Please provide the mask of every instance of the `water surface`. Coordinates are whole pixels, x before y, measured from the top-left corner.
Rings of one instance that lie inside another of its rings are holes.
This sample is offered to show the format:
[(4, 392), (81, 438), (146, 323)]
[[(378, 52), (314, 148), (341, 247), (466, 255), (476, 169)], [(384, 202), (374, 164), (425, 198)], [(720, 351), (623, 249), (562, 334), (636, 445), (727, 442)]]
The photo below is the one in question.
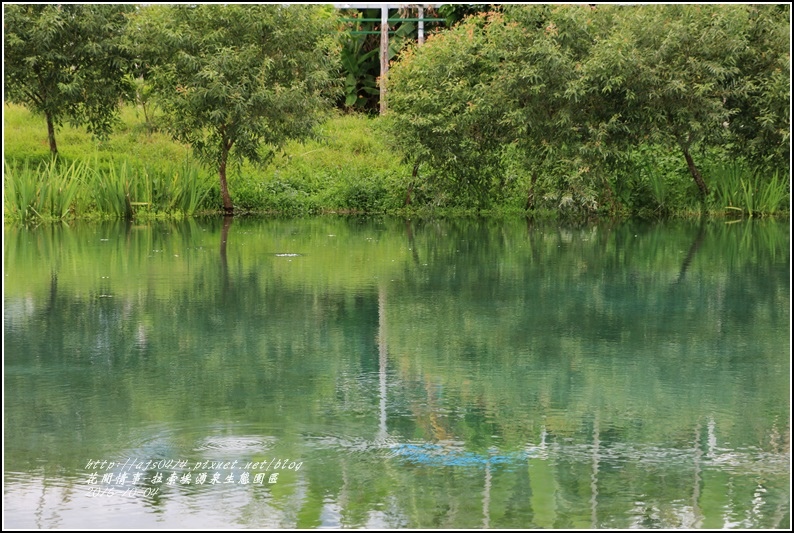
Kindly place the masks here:
[(120, 224), (4, 230), (4, 522), (14, 528), (194, 528), (217, 527), (347, 528), (790, 528), (790, 240), (788, 224), (769, 221), (601, 225), (562, 227), (516, 221), (409, 221), (386, 218), (319, 218), (303, 220), (254, 220), (237, 218), (139, 226)]

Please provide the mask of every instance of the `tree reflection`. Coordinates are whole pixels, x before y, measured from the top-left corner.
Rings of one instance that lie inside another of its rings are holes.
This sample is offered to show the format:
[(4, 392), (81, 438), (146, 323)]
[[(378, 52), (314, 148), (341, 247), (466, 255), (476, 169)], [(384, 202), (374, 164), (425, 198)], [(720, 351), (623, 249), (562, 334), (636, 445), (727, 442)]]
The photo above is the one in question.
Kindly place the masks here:
[[(245, 453), (258, 460), (275, 455), (301, 457), (307, 466), (275, 487), (226, 491), (182, 486), (147, 501), (153, 510), (180, 502), (244, 502), (238, 523), (271, 527), (363, 527), (375, 523), (405, 527), (726, 527), (786, 527), (790, 520), (786, 488), (789, 445), (788, 364), (788, 243), (786, 232), (757, 226), (692, 225), (559, 228), (518, 223), (366, 221), (237, 221), (230, 241), (231, 219), (198, 229), (135, 228), (120, 238), (95, 230), (63, 236), (38, 234), (35, 252), (20, 244), (31, 236), (8, 234), (5, 307), (6, 463), (21, 472), (41, 471), (79, 493), (86, 455), (180, 453), (197, 460), (208, 437), (258, 437), (263, 447)], [(273, 251), (301, 250), (301, 257), (275, 258)], [(414, 454), (399, 453), (398, 445), (414, 446)], [(62, 502), (57, 510), (67, 514), (74, 503)]]
[(229, 231), (232, 225), (234, 218), (233, 216), (224, 216), (220, 234), (220, 246), (221, 284), (223, 297), (226, 298), (230, 287), (230, 283), (228, 267), (227, 250), (227, 243), (229, 236)]

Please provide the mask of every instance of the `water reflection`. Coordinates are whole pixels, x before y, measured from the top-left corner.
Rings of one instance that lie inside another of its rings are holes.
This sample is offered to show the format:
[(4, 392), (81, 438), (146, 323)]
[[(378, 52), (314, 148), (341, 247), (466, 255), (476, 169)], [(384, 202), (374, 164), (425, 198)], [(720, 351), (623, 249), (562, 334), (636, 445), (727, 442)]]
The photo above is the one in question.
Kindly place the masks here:
[[(269, 221), (229, 220), (133, 228), (88, 227), (42, 233), (6, 229), (5, 242), (6, 517), (11, 527), (117, 527), (120, 513), (135, 527), (408, 527), (412, 528), (789, 527), (789, 269), (787, 228), (773, 224), (742, 227), (715, 224), (563, 228), (507, 223), (328, 219)], [(87, 460), (109, 460), (116, 466), (97, 470), (97, 485), (127, 490), (130, 484), (117, 484), (129, 458), (155, 463), (126, 471), (146, 493), (113, 497), (92, 495)]]

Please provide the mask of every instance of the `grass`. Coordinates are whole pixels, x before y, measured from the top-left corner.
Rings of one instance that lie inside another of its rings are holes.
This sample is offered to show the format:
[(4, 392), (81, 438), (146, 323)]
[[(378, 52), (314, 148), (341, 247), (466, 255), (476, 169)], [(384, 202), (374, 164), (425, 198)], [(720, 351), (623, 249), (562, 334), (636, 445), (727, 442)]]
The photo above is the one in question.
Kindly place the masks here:
[(121, 109), (121, 122), (108, 140), (96, 141), (83, 129), (64, 124), (55, 132), (60, 154), (55, 161), (50, 155), (44, 118), (18, 105), (4, 104), (4, 210), (6, 219), (26, 223), (38, 220), (81, 218), (129, 218), (161, 215), (178, 216), (193, 214), (201, 208), (211, 189), (205, 170), (191, 162), (189, 148), (172, 141), (163, 133), (151, 132), (133, 107), (126, 106)]
[[(231, 165), (228, 176), (230, 190), (236, 207), (242, 211), (298, 215), (325, 212), (380, 212), (401, 206), (411, 169), (402, 163), (399, 156), (387, 147), (375, 125), (376, 120), (363, 116), (338, 114), (318, 129), (316, 139), (289, 143), (264, 167), (247, 163)], [(59, 169), (75, 163), (87, 174), (80, 179), (79, 202), (73, 202), (66, 216), (78, 218), (137, 218), (151, 216), (188, 216), (198, 212), (220, 211), (221, 205), (217, 174), (201, 165), (191, 157), (189, 148), (173, 141), (163, 133), (151, 130), (140, 110), (126, 105), (121, 111), (121, 122), (109, 139), (101, 142), (94, 140), (84, 130), (65, 125), (57, 131)], [(41, 218), (38, 204), (29, 198), (36, 195), (36, 182), (52, 179), (55, 175), (42, 173), (50, 158), (44, 119), (17, 105), (6, 104), (4, 108), (6, 192), (6, 217), (13, 220)]]
[(18, 222), (27, 223), (36, 219), (45, 220), (65, 220), (73, 213), (80, 193), (88, 182), (89, 168), (84, 162), (75, 161), (70, 164), (65, 164), (55, 159), (39, 163), (34, 169), (29, 162), (4, 163), (4, 206), (5, 216)]
[(186, 164), (151, 170), (146, 168), (132, 168), (127, 160), (100, 166), (97, 161), (75, 160), (69, 163), (59, 159), (51, 159), (32, 166), (30, 162), (6, 161), (4, 172), (5, 187), (4, 206), (6, 219), (23, 223), (86, 217), (119, 218), (128, 219), (166, 214), (176, 217), (194, 215), (212, 190), (208, 178), (197, 169)]
[(261, 169), (245, 163), (229, 180), (237, 204), (245, 208), (303, 214), (330, 211), (355, 211), (380, 212), (400, 206), (412, 169), (401, 162), (400, 156), (386, 146), (376, 129), (376, 119), (355, 115), (337, 115), (318, 129), (316, 138), (302, 142), (295, 141), (287, 144), (283, 153), (277, 154), (267, 166)]
[(777, 171), (769, 175), (751, 171), (741, 160), (715, 166), (710, 173), (710, 177), (713, 183), (712, 201), (716, 209), (729, 213), (745, 215), (749, 217), (769, 215), (775, 215), (787, 206), (790, 198), (789, 179), (780, 176)]
[[(51, 164), (44, 118), (18, 105), (4, 104), (4, 198), (5, 220), (27, 223), (47, 219), (181, 217), (222, 211), (217, 172), (200, 165), (191, 155), (190, 148), (151, 128), (158, 118), (147, 122), (140, 107), (125, 106), (121, 109), (120, 122), (110, 138), (99, 143), (82, 129), (64, 125), (55, 133), (59, 148), (58, 162)], [(314, 139), (289, 143), (263, 167), (245, 162), (229, 165), (228, 184), (237, 211), (295, 216), (323, 213), (391, 213), (407, 216), (455, 216), (472, 213), (448, 191), (427, 191), (421, 175), (411, 192), (412, 206), (405, 205), (413, 170), (387, 142), (380, 118), (337, 113), (319, 128)], [(605, 181), (614, 202), (606, 216), (649, 214), (652, 218), (699, 214), (699, 208), (693, 208), (694, 186), (688, 176), (682, 177), (680, 157), (650, 145), (639, 147), (632, 176), (616, 175)], [(747, 216), (771, 215), (786, 212), (789, 195), (788, 176), (755, 174), (739, 162), (712, 166), (704, 174), (711, 189), (710, 214), (740, 213)], [(486, 216), (548, 216), (537, 209), (545, 208), (560, 218), (566, 215), (555, 205), (541, 205), (530, 214), (524, 209), (530, 174), (517, 159), (507, 166), (516, 177), (510, 187), (503, 187), (489, 212), (476, 208), (473, 213)], [(569, 193), (566, 176), (552, 175), (539, 178), (557, 198)]]
[[(107, 141), (96, 141), (82, 128), (75, 128), (67, 124), (62, 125), (56, 132), (56, 139), (60, 158), (67, 161), (93, 159), (98, 156), (100, 163), (119, 159), (122, 155), (136, 162), (142, 166), (153, 167), (167, 162), (179, 164), (189, 156), (190, 150), (186, 146), (173, 142), (166, 134), (158, 132), (148, 133), (141, 116), (137, 115), (134, 107), (124, 106), (121, 110), (121, 122)], [(4, 159), (9, 160), (30, 161), (36, 163), (50, 159), (45, 120), (43, 116), (32, 113), (22, 106), (5, 103), (3, 117), (4, 125)]]

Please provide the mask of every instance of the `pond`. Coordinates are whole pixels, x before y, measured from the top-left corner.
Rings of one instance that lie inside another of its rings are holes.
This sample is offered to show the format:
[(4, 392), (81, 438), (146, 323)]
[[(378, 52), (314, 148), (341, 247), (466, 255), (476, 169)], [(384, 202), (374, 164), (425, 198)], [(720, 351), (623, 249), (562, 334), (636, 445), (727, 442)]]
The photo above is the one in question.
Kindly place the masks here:
[(567, 227), (519, 220), (505, 221), (319, 217), (295, 220), (234, 218), (137, 225), (121, 223), (4, 230), (4, 522), (10, 528), (790, 528), (790, 240), (788, 221), (625, 223)]

